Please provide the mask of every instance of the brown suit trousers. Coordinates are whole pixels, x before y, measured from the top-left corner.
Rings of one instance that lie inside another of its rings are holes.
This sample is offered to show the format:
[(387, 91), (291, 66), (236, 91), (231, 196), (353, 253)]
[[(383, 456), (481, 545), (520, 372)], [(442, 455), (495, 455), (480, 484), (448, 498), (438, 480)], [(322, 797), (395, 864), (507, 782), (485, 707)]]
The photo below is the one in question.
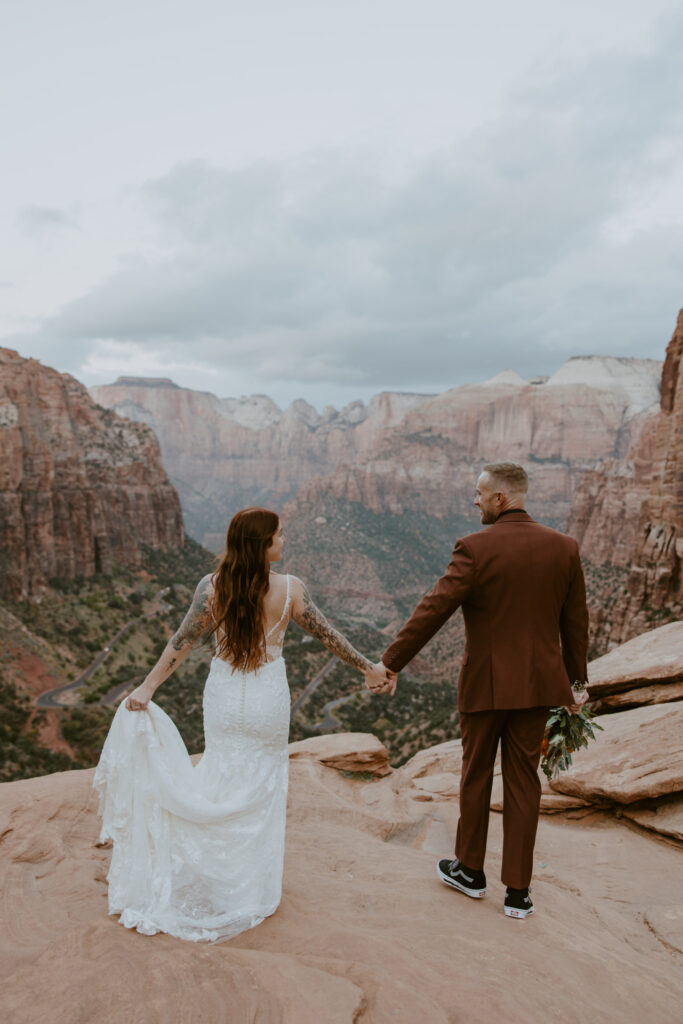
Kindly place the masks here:
[(494, 765), (499, 741), (501, 745), (503, 788), (503, 847), (501, 879), (506, 886), (522, 889), (530, 885), (541, 792), (538, 768), (548, 708), (539, 708), (461, 713), (460, 721), (463, 750), (463, 760), (460, 787), (460, 818), (456, 835), (455, 854), (466, 866), (480, 871), (484, 866)]
[(460, 606), (463, 610), (467, 641), (457, 687), (463, 747), (463, 764), (456, 855), (468, 868), (483, 868), (487, 834), (493, 767), (499, 741), (501, 745), (504, 793), (502, 881), (513, 888), (526, 888), (531, 877), (540, 795), (538, 764), (548, 707), (572, 703), (570, 681), (587, 679), (588, 621), (583, 574), (576, 540), (536, 523), (524, 510), (503, 513), (490, 528), (458, 540), (445, 573), (422, 599), (381, 660), (397, 673), (409, 662)]

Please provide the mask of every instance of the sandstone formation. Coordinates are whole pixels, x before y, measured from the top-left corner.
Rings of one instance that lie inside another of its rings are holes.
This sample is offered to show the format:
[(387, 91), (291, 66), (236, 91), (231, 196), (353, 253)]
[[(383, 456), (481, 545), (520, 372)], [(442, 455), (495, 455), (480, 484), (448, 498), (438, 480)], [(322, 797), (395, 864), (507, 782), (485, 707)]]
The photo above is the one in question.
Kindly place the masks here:
[(339, 770), (354, 773), (369, 773), (378, 778), (390, 773), (389, 756), (386, 748), (374, 735), (355, 733), (337, 733), (326, 736), (314, 737), (290, 744), (290, 758), (303, 758), (308, 757), (318, 761), (322, 764)]
[[(659, 365), (653, 361), (592, 359), (576, 360), (584, 370), (565, 382), (564, 368), (542, 385), (529, 384), (515, 375), (502, 374), (485, 383), (456, 388), (430, 399), (406, 414), (399, 426), (380, 435), (371, 449), (360, 453), (354, 461), (341, 462), (332, 474), (312, 480), (301, 488), (296, 501), (296, 509), (314, 506), (328, 497), (358, 503), (376, 513), (414, 511), (439, 516), (456, 513), (471, 516), (474, 482), (482, 464), (504, 458), (524, 462), (530, 474), (530, 510), (543, 520), (564, 528), (574, 490), (582, 475), (606, 459), (624, 455), (657, 402)], [(604, 362), (615, 363), (613, 378), (620, 382), (607, 389), (604, 385)]]
[(650, 806), (624, 807), (623, 814), (641, 826), (683, 842), (683, 794), (677, 794), (672, 797), (663, 799)]
[(640, 688), (650, 688), (656, 685), (673, 687), (683, 681), (683, 621), (668, 624), (641, 634), (591, 662), (589, 670), (589, 691), (592, 699)]
[(131, 420), (151, 425), (159, 438), (165, 466), (180, 496), (189, 532), (208, 547), (221, 550), (228, 521), (239, 508), (257, 504), (276, 505), (293, 496), (304, 481), (369, 447), (380, 432), (399, 423), (406, 412), (427, 400), (425, 395), (385, 393), (375, 396), (368, 406), (357, 400), (339, 411), (328, 405), (322, 414), (300, 399), (283, 412), (267, 395), (220, 399), (210, 393), (181, 388), (168, 379), (121, 378), (114, 384), (90, 389), (96, 402)]
[[(452, 740), (421, 751), (395, 772), (391, 787), (396, 791), (408, 794), (415, 800), (426, 802), (430, 801), (457, 798), (459, 793), (460, 777), (462, 769), (462, 745), (460, 740)], [(589, 802), (581, 798), (558, 793), (552, 790), (539, 768), (542, 788), (541, 813), (555, 813), (589, 806)], [(500, 756), (496, 760), (490, 809), (500, 812), (503, 807), (503, 792)]]
[[(452, 852), (458, 808), (455, 796), (425, 803), (408, 784), (411, 771), (421, 781), (443, 774), (447, 755), (444, 744), (434, 757), (425, 751), (413, 764), (373, 783), (342, 775), (313, 757), (292, 757), (283, 900), (274, 917), (232, 941), (213, 945), (187, 944), (161, 934), (150, 938), (126, 930), (106, 914), (106, 872), (111, 851), (95, 846), (98, 834), (91, 770), (0, 785), (0, 888), (2, 899), (3, 1020), (10, 1024), (38, 1024), (47, 1018), (83, 1024), (142, 1020), (148, 1024), (261, 1021), (268, 1024), (363, 1024), (367, 1022), (488, 1024), (494, 1018), (545, 1024), (556, 1006), (575, 1007), (578, 996), (594, 1024), (669, 1024), (678, 1017), (683, 995), (680, 953), (683, 948), (683, 923), (671, 898), (680, 883), (680, 850), (599, 811), (575, 821), (565, 815), (544, 817), (539, 824), (534, 885), (535, 915), (523, 923), (503, 917), (503, 889), (499, 881), (502, 836), (500, 815), (491, 815), (487, 865), (488, 897), (477, 902), (447, 889), (436, 879), (435, 860)], [(648, 887), (642, 884), (642, 864), (648, 865)]]
[(5, 348), (0, 351), (0, 594), (15, 600), (37, 593), (50, 577), (72, 578), (107, 571), (114, 564), (137, 563), (142, 543), (156, 549), (183, 545), (184, 531), (178, 498), (164, 471), (155, 434), (142, 424), (134, 424), (98, 407), (78, 381)]
[(589, 671), (590, 683), (589, 687), (593, 708), (600, 712), (620, 710), (635, 707), (683, 700), (683, 622), (674, 622), (646, 632), (614, 649), (607, 654), (591, 662)]
[(635, 417), (631, 424), (631, 439), (626, 459), (607, 459), (595, 469), (587, 470), (582, 476), (573, 495), (567, 519), (566, 532), (577, 539), (584, 559), (596, 565), (628, 567), (639, 538), (641, 509), (648, 496), (651, 482), (654, 442), (658, 417), (656, 412), (648, 411)]
[(256, 503), (280, 505), (300, 491), (296, 507), (308, 506), (324, 496), (361, 503), (374, 512), (430, 509), (437, 516), (459, 512), (470, 515), (474, 475), (484, 461), (505, 457), (518, 458), (530, 465), (537, 513), (563, 527), (574, 488), (582, 473), (608, 458), (624, 456), (644, 413), (657, 403), (660, 366), (654, 361), (584, 357), (571, 361), (551, 378), (535, 385), (508, 371), (485, 383), (456, 388), (437, 396), (385, 393), (374, 397), (368, 406), (356, 401), (338, 412), (329, 406), (321, 415), (301, 400), (283, 412), (266, 396), (229, 400), (175, 386), (171, 381), (122, 378), (116, 384), (90, 389), (95, 400), (122, 415), (150, 424), (158, 434), (166, 467), (180, 494), (189, 530), (207, 545), (220, 549), (227, 521), (237, 508)]
[(621, 710), (634, 707), (666, 703), (683, 700), (683, 680), (674, 683), (656, 684), (623, 691), (605, 696), (598, 701), (593, 701), (593, 706), (596, 711), (603, 712), (614, 710)]
[(598, 594), (591, 610), (596, 635), (601, 636), (603, 644), (624, 642), (656, 622), (683, 615), (683, 475), (680, 470), (683, 459), (683, 373), (680, 366), (683, 353), (683, 309), (667, 351), (662, 372), (660, 406), (656, 416), (643, 419), (634, 434), (626, 459), (609, 460), (583, 477), (576, 491), (568, 519), (568, 531), (580, 541), (583, 558), (603, 567), (617, 566), (628, 570), (628, 578), (610, 599), (608, 608), (603, 607)]
[(575, 755), (572, 767), (550, 783), (555, 791), (591, 801), (602, 799), (627, 804), (683, 792), (683, 703), (641, 707), (601, 717), (599, 723), (604, 729), (595, 741)]
[(643, 629), (653, 614), (683, 613), (683, 471), (683, 356), (683, 309), (679, 315), (675, 332), (667, 349), (661, 384), (661, 402), (655, 437), (650, 488), (648, 497), (641, 510), (639, 525), (639, 541), (635, 548), (627, 586), (627, 603), (624, 609), (621, 632), (615, 639), (622, 640)]

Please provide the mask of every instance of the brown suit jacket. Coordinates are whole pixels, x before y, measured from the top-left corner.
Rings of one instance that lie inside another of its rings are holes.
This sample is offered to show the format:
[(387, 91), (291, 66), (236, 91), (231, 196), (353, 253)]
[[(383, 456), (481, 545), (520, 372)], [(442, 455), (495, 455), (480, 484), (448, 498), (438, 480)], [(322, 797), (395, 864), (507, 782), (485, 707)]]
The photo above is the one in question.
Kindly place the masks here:
[(464, 712), (572, 704), (570, 681), (587, 679), (588, 618), (584, 579), (576, 540), (539, 524), (522, 510), (504, 513), (491, 527), (458, 540), (446, 572), (422, 600), (382, 657), (384, 664), (397, 673), (411, 661), (460, 605), (463, 609), (467, 641), (458, 684), (458, 706)]

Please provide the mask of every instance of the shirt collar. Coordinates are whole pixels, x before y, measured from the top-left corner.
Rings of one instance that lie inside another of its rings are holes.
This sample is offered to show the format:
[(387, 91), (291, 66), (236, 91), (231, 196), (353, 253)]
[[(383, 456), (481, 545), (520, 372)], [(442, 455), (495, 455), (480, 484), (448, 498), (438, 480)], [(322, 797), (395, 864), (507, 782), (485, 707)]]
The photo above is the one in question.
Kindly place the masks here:
[(526, 517), (531, 518), (526, 510), (522, 508), (512, 508), (504, 511), (497, 516), (496, 522), (499, 522), (504, 516), (514, 514), (528, 516)]

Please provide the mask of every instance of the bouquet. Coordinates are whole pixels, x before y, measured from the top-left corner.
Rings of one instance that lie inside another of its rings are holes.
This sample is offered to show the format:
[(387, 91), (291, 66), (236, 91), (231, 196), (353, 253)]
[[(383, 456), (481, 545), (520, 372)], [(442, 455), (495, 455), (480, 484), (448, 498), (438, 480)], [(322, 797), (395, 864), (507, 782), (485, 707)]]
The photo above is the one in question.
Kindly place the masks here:
[[(572, 763), (572, 754), (582, 747), (587, 747), (590, 739), (595, 739), (595, 729), (603, 731), (601, 726), (594, 721), (594, 713), (586, 703), (578, 714), (572, 714), (564, 707), (551, 708), (541, 749), (542, 757), (541, 768), (549, 781), (558, 777), (560, 772), (568, 769)], [(572, 686), (573, 695), (578, 701), (586, 688), (585, 684), (576, 682)]]

